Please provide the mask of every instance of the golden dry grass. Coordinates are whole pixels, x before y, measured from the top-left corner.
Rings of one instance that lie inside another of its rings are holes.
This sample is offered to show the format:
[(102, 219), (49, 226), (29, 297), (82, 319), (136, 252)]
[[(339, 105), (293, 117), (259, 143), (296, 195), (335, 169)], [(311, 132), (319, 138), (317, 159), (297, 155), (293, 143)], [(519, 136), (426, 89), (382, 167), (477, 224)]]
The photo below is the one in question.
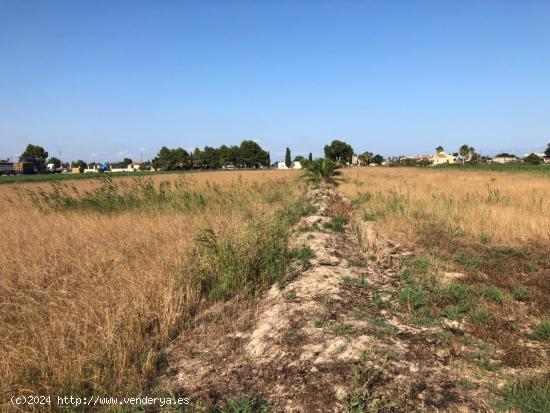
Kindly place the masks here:
[[(162, 349), (182, 329), (201, 298), (195, 285), (184, 278), (188, 268), (194, 265), (188, 252), (197, 244), (195, 240), (202, 228), (209, 227), (221, 234), (243, 240), (248, 239), (244, 229), (251, 220), (272, 216), (279, 206), (297, 197), (298, 188), (288, 183), (293, 174), (273, 172), (203, 173), (184, 177), (212, 197), (227, 198), (233, 201), (213, 203), (191, 213), (136, 213), (104, 214), (76, 211), (41, 214), (23, 199), (14, 198), (14, 188), (37, 190), (50, 185), (33, 183), (1, 186), (0, 191), (3, 235), (0, 240), (0, 394), (5, 403), (5, 396), (29, 394), (82, 395), (90, 392), (121, 396), (140, 393), (146, 389), (163, 363)], [(98, 182), (78, 181), (73, 184), (81, 190), (97, 187)], [(164, 175), (151, 177), (156, 182), (179, 179)], [(268, 200), (271, 193), (283, 197), (274, 203)], [(4, 201), (5, 195), (17, 200), (14, 204)], [(3, 404), (5, 410), (14, 409)]]
[(357, 168), (344, 171), (348, 181), (340, 188), (351, 200), (369, 192), (373, 197), (362, 206), (370, 219), (377, 220), (377, 215), (384, 219), (378, 219), (380, 227), (407, 240), (414, 239), (419, 229), (424, 225), (466, 237), (474, 241), (484, 240), (496, 245), (508, 245), (520, 247), (532, 242), (550, 242), (550, 180), (544, 176), (481, 171), (477, 172), (423, 168)]

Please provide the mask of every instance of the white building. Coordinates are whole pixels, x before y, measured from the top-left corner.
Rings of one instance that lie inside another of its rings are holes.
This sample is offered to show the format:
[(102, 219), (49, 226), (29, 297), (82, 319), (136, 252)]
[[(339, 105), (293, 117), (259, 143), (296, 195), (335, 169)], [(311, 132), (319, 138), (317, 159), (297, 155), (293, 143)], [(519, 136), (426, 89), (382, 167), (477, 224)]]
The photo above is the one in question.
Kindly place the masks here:
[(432, 165), (451, 164), (457, 163), (458, 161), (457, 157), (453, 155), (450, 155), (443, 151), (437, 153), (431, 157), (432, 163)]
[(285, 162), (283, 161), (279, 161), (277, 164), (277, 168), (280, 169), (302, 169), (302, 166), (300, 162), (298, 161), (292, 161), (290, 167), (287, 167)]
[(513, 157), (494, 157), (488, 162), (492, 163), (496, 163), (501, 164), (516, 162), (517, 160), (517, 158)]

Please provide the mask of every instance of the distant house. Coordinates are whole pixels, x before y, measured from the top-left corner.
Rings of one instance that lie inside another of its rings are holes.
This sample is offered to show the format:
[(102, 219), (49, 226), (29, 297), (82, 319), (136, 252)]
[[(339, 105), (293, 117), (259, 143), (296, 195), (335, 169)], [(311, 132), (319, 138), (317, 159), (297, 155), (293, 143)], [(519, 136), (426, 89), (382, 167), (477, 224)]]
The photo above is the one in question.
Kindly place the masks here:
[(278, 162), (277, 163), (277, 168), (280, 169), (302, 169), (302, 165), (301, 165), (300, 161), (292, 161), (290, 167), (287, 167), (285, 162), (284, 161), (280, 161)]
[(354, 155), (352, 156), (351, 165), (356, 166), (358, 166), (360, 163), (359, 157), (356, 155)]
[(498, 157), (494, 157), (488, 161), (491, 163), (495, 163), (502, 164), (516, 162), (518, 158), (514, 157), (510, 157), (496, 156)]
[(431, 157), (432, 165), (451, 164), (457, 163), (458, 161), (457, 157), (453, 155), (450, 155), (443, 151), (437, 153)]
[(127, 169), (130, 171), (139, 171), (141, 167), (141, 162), (132, 162), (132, 163), (128, 165)]

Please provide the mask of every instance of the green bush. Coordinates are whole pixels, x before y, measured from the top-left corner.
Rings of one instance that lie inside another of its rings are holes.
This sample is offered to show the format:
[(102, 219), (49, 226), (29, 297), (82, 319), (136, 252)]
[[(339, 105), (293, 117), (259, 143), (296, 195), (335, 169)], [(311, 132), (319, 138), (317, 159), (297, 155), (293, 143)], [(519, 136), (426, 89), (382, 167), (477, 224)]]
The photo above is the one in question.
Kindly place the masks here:
[(502, 304), (504, 300), (503, 301), (503, 296), (501, 291), (499, 288), (495, 287), (488, 287), (483, 290), (483, 292), (484, 296), (488, 298), (492, 301), (497, 304)]
[(539, 341), (546, 341), (550, 340), (550, 320), (545, 320), (536, 326), (532, 333), (533, 338), (534, 338)]
[(441, 295), (444, 300), (445, 301), (456, 305), (458, 309), (462, 312), (467, 311), (471, 306), (474, 300), (469, 284), (460, 283), (458, 282), (454, 282), (449, 284), (441, 290)]
[(513, 298), (517, 301), (528, 301), (530, 297), (530, 295), (525, 289), (520, 287), (517, 287), (512, 290), (512, 294)]
[(262, 399), (241, 394), (231, 399), (227, 402), (226, 406), (220, 408), (218, 413), (267, 413), (271, 412), (271, 409), (267, 403)]
[(344, 226), (348, 223), (348, 220), (342, 217), (334, 217), (330, 220), (332, 221), (327, 222), (323, 225), (325, 229), (329, 229), (336, 232), (344, 232), (345, 228)]
[(398, 298), (401, 305), (411, 310), (417, 310), (422, 307), (426, 306), (428, 303), (428, 298), (424, 290), (419, 286), (408, 286), (400, 290), (398, 294)]
[(486, 307), (481, 306), (477, 306), (470, 314), (471, 321), (477, 324), (482, 325), (488, 325), (492, 323), (493, 319), (493, 317)]
[(300, 262), (301, 265), (303, 270), (309, 269), (310, 265), (310, 259), (314, 258), (316, 256), (315, 255), (313, 251), (308, 245), (304, 244), (297, 249), (293, 252), (293, 258)]
[(535, 377), (533, 378), (521, 379), (507, 385), (502, 392), (501, 399), (496, 406), (500, 411), (518, 411), (524, 413), (533, 413), (550, 412), (550, 380), (546, 377)]

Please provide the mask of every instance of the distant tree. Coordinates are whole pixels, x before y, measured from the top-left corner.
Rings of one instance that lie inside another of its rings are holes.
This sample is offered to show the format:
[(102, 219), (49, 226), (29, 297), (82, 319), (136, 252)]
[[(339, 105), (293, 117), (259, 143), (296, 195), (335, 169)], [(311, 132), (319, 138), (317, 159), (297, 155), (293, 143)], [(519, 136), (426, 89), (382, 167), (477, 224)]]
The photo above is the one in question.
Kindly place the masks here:
[(221, 167), (220, 156), (219, 150), (211, 147), (205, 146), (203, 152), (203, 162), (206, 167), (210, 169), (213, 169)]
[(326, 145), (324, 148), (325, 157), (330, 160), (343, 164), (347, 164), (351, 163), (353, 154), (353, 148), (348, 144), (342, 141), (338, 140), (333, 140), (330, 145)]
[(271, 166), (271, 159), (270, 154), (271, 153), (267, 152), (267, 160), (266, 165), (267, 167)]
[(38, 145), (28, 144), (25, 150), (19, 157), (19, 162), (32, 162), (35, 170), (39, 172), (44, 170), (47, 157), (48, 157), (48, 152), (45, 151), (43, 147)]
[(49, 164), (53, 164), (54, 168), (58, 168), (61, 167), (61, 163), (62, 163), (60, 159), (56, 157), (50, 157), (47, 162)]
[(539, 156), (533, 153), (531, 153), (523, 159), (524, 161), (525, 162), (531, 164), (540, 164), (541, 162), (541, 160)]
[(479, 160), (479, 156), (476, 152), (474, 147), (469, 147), (468, 150), (469, 161), (477, 163)]
[(306, 179), (312, 182), (318, 183), (322, 181), (327, 184), (338, 185), (341, 181), (341, 171), (339, 171), (341, 165), (331, 160), (325, 159), (320, 159), (308, 163), (306, 169), (305, 175)]
[(291, 153), (289, 148), (287, 146), (285, 154), (285, 165), (288, 167), (286, 168), (290, 168), (291, 164)]
[(245, 167), (251, 168), (255, 168), (261, 166), (259, 165), (268, 166), (269, 164), (269, 157), (268, 152), (262, 149), (259, 144), (251, 140), (243, 140), (239, 148), (239, 163)]
[(468, 158), (469, 152), (469, 147), (466, 143), (459, 148), (459, 153), (462, 159), (463, 165), (465, 162), (467, 156)]
[(133, 162), (131, 158), (124, 158), (122, 162), (123, 166), (125, 166), (125, 167), (129, 165)]
[(45, 151), (43, 147), (38, 145), (28, 144), (25, 150), (19, 157), (19, 161), (22, 162), (26, 161), (28, 162), (37, 161), (45, 163), (49, 153)]
[(550, 143), (548, 143), (547, 147), (544, 153), (545, 153), (546, 156), (550, 157)]
[[(310, 152), (308, 156), (309, 163), (310, 162), (314, 161), (313, 160), (312, 153)], [(549, 146), (550, 148), (550, 143)]]
[(226, 166), (234, 163), (233, 153), (232, 152), (230, 148), (225, 145), (223, 145), (218, 149), (219, 155), (219, 161), (222, 166)]
[(373, 157), (373, 162), (377, 164), (377, 165), (381, 165), (384, 161), (384, 157), (382, 155), (378, 154)]
[(230, 148), (231, 155), (232, 159), (232, 163), (235, 165), (239, 165), (241, 164), (240, 151), (240, 147), (236, 145), (232, 145)]
[(296, 161), (301, 162), (303, 162), (305, 158), (303, 156), (299, 155), (294, 158), (295, 163)]
[(495, 157), (499, 157), (512, 158), (517, 158), (517, 156), (516, 155), (504, 152), (502, 153), (498, 153), (500, 154), (495, 155)]
[(366, 151), (358, 157), (362, 165), (368, 165), (372, 162), (373, 158), (373, 153), (371, 152)]
[(192, 164), (194, 168), (201, 168), (205, 165), (204, 158), (204, 153), (201, 149), (197, 148), (196, 147), (192, 155)]
[(73, 161), (72, 164), (73, 167), (86, 168), (88, 167), (87, 163), (85, 161), (81, 160), (76, 160), (78, 161)]
[(445, 151), (443, 147), (441, 146), (437, 146), (436, 148), (436, 152), (439, 153), (443, 152)]
[(154, 168), (159, 169), (170, 170), (189, 169), (192, 165), (192, 159), (190, 154), (185, 150), (181, 148), (171, 149), (164, 146), (158, 152), (156, 157), (152, 160), (152, 164)]

